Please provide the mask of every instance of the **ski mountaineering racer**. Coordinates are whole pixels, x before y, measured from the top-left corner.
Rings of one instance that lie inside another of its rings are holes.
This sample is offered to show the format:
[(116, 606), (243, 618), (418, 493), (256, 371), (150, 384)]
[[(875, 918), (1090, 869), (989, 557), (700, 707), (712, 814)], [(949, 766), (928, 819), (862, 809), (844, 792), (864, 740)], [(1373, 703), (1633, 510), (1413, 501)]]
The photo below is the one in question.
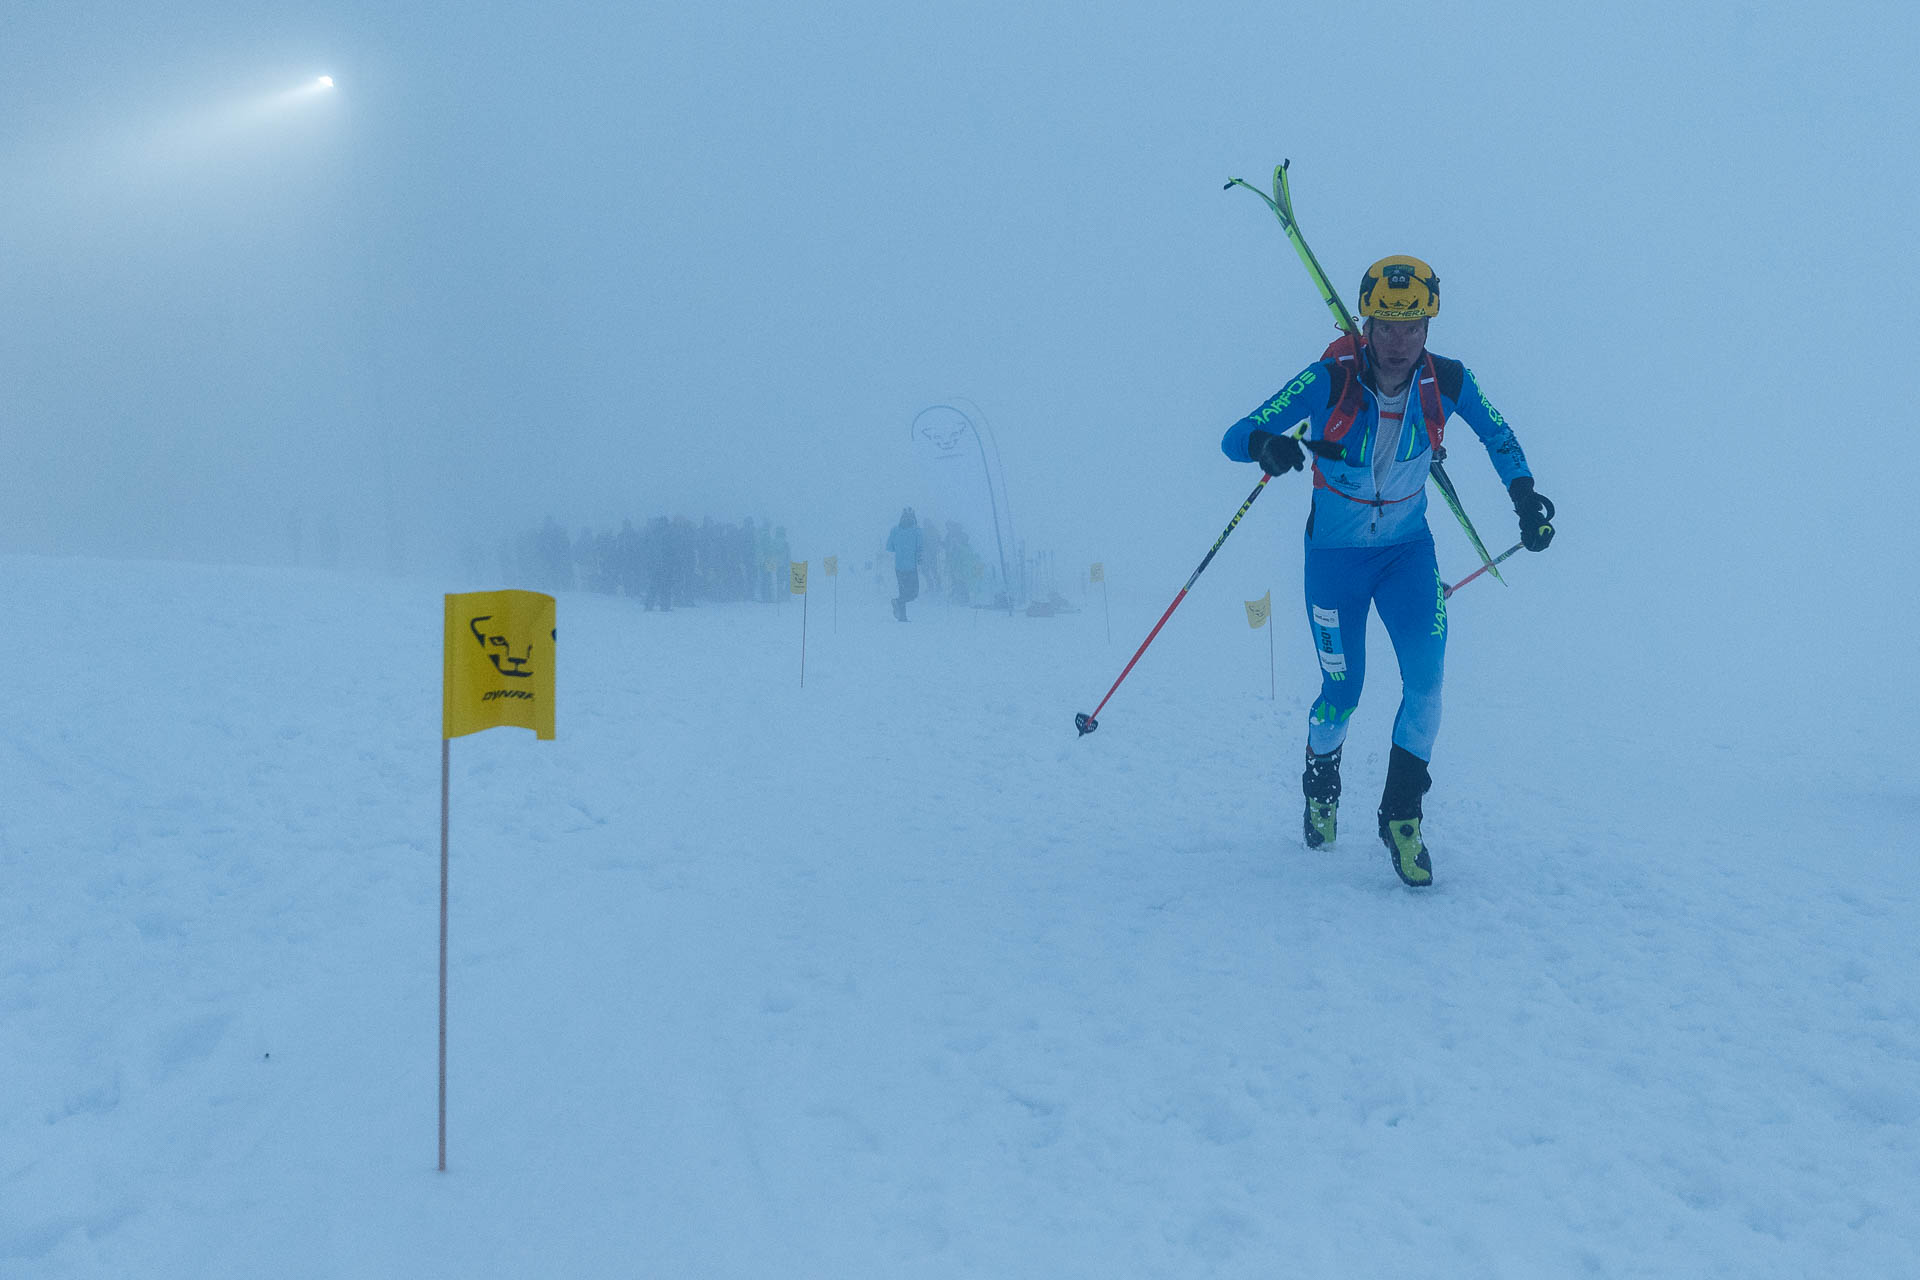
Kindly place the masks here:
[[(1335, 841), (1341, 749), (1365, 679), (1368, 608), (1377, 608), (1398, 659), (1404, 693), (1394, 724), (1388, 773), (1378, 813), (1378, 830), (1401, 881), (1418, 888), (1432, 884), (1431, 860), (1421, 832), (1422, 798), (1431, 785), (1428, 767), (1439, 725), (1447, 625), (1446, 596), (1426, 518), (1428, 466), (1441, 457), (1445, 422), (1457, 412), (1483, 443), (1512, 500), (1527, 550), (1542, 551), (1552, 539), (1551, 504), (1538, 493), (1519, 441), (1463, 363), (1425, 351), (1429, 322), (1439, 309), (1439, 280), (1428, 264), (1407, 255), (1375, 262), (1362, 279), (1358, 307), (1365, 324), (1358, 339), (1346, 335), (1260, 407), (1228, 428), (1220, 447), (1234, 461), (1258, 463), (1269, 476), (1300, 469), (1313, 453), (1313, 491), (1305, 538), (1305, 594), (1308, 620), (1321, 669), (1321, 689), (1310, 714), (1303, 779), (1305, 841), (1312, 849)], [(1309, 425), (1302, 440), (1285, 433), (1304, 421)]]

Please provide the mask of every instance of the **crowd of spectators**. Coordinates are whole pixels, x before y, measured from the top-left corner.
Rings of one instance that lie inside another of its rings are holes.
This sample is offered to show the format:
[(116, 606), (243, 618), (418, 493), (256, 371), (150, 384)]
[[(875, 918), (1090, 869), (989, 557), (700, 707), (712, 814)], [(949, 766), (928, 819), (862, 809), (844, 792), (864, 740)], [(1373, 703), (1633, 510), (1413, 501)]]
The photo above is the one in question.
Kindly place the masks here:
[[(649, 609), (667, 609), (688, 604), (779, 600), (788, 590), (787, 568), (791, 555), (785, 526), (750, 517), (735, 521), (657, 516), (642, 522), (623, 520), (617, 529), (583, 527), (571, 533), (554, 517), (509, 539), (501, 549), (501, 570), (509, 579), (548, 592), (584, 590), (641, 599)], [(951, 521), (929, 521), (919, 559), (926, 590), (959, 605), (1006, 607), (1008, 586), (976, 550), (963, 526)], [(883, 549), (860, 564), (879, 583), (884, 569), (888, 594), (892, 594), (894, 557)]]
[(707, 517), (697, 523), (685, 516), (655, 516), (641, 527), (626, 519), (618, 530), (583, 528), (572, 536), (553, 518), (515, 538), (506, 551), (509, 572), (545, 591), (586, 590), (643, 599), (648, 610), (705, 602), (756, 601), (773, 602), (786, 592), (790, 550), (784, 527), (748, 517), (736, 523)]

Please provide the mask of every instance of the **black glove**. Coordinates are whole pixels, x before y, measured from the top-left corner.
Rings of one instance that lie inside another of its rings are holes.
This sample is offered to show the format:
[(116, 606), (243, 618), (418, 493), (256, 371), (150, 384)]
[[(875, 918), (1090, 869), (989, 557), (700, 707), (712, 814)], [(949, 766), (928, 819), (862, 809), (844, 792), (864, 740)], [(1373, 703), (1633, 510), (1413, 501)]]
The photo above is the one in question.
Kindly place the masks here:
[(1287, 435), (1281, 435), (1255, 430), (1249, 435), (1248, 448), (1253, 460), (1259, 464), (1265, 473), (1271, 476), (1302, 469), (1305, 455), (1298, 441)]
[(1519, 522), (1522, 543), (1528, 551), (1543, 551), (1550, 543), (1554, 535), (1553, 520), (1555, 512), (1554, 505), (1549, 499), (1535, 491), (1533, 478), (1523, 475), (1509, 484), (1509, 491)]

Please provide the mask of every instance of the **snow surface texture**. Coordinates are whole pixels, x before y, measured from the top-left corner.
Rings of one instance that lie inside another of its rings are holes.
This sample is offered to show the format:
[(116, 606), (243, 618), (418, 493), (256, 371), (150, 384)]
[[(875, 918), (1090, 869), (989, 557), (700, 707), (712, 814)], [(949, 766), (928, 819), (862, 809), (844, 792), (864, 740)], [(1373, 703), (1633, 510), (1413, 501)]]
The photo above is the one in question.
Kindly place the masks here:
[(664, 1276), (1910, 1276), (1920, 1175), (1910, 778), (1891, 727), (1818, 747), (1710, 670), (1659, 683), (1624, 635), (1502, 645), (1524, 592), (1477, 583), (1455, 601), (1446, 716), (1428, 809), (1437, 887), (1402, 889), (1370, 829), (1396, 693), (1384, 646), (1350, 741), (1341, 840), (1311, 854), (1298, 841), (1298, 759), (1314, 666), (1286, 583), (1276, 584), (1281, 698), (1267, 701), (1266, 642), (1221, 591), (1196, 590), (1084, 741), (1073, 734), (1177, 584), (1116, 593), (1111, 645), (1098, 610), (1040, 621), (919, 604), (905, 627), (853, 577), (811, 600), (805, 689), (799, 687), (800, 602), (644, 613), (628, 600), (562, 596), (559, 741), (503, 730), (454, 741), (450, 1173), (434, 1173), (440, 586), (301, 573), (4, 557), (16, 679), (0, 745), (0, 1276)]

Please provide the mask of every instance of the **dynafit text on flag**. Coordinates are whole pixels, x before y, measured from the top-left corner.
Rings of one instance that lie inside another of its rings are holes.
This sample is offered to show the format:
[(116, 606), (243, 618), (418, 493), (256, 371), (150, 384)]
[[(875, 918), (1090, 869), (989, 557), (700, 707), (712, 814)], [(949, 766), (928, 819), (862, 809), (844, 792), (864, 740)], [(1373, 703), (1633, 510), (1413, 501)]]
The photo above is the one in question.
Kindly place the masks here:
[(556, 609), (554, 597), (521, 589), (445, 595), (443, 710), (443, 738), (453, 738), (495, 727), (519, 727), (533, 730), (540, 740), (555, 738), (555, 695)]

